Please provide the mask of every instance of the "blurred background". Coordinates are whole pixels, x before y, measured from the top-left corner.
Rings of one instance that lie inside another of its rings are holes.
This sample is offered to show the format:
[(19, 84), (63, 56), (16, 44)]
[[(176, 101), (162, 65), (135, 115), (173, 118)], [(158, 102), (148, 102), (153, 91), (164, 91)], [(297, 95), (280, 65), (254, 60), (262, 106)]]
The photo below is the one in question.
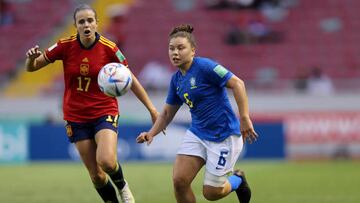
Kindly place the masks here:
[[(38, 161), (64, 161), (77, 162), (79, 158), (75, 148), (67, 142), (62, 116), (63, 75), (61, 62), (56, 62), (48, 67), (34, 73), (26, 73), (24, 68), (25, 54), (28, 49), (38, 43), (43, 51), (61, 38), (75, 33), (72, 16), (75, 7), (80, 3), (90, 3), (97, 11), (99, 22), (99, 32), (116, 43), (128, 59), (130, 68), (147, 90), (160, 112), (164, 103), (171, 74), (177, 69), (170, 65), (167, 53), (169, 31), (180, 23), (191, 23), (195, 28), (194, 34), (197, 40), (197, 55), (215, 59), (245, 81), (249, 98), (251, 116), (261, 137), (257, 143), (246, 146), (241, 156), (243, 160), (320, 161), (344, 160), (357, 164), (360, 156), (360, 1), (356, 0), (87, 0), (0, 0), (0, 163), (0, 167), (15, 163), (31, 163)], [(182, 136), (189, 124), (190, 116), (187, 108), (182, 107), (167, 130), (167, 135), (156, 140), (151, 147), (136, 144), (135, 139), (139, 132), (149, 129), (151, 125), (149, 114), (131, 92), (119, 99), (121, 119), (119, 129), (119, 156), (121, 161), (160, 161), (171, 162), (174, 158)], [(356, 196), (352, 200), (358, 201), (360, 197)]]

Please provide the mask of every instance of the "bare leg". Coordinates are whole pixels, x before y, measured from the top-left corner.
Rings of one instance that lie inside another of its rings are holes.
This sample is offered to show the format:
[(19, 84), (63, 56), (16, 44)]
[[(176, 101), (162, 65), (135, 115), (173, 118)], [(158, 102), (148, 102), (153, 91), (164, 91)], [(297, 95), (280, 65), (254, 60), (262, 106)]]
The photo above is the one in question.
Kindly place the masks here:
[(109, 129), (101, 129), (95, 136), (95, 138), (97, 146), (96, 156), (96, 160), (98, 164), (104, 171), (108, 173), (113, 171), (116, 167), (117, 163), (117, 134), (113, 131)]
[(125, 203), (131, 203), (135, 202), (135, 200), (129, 186), (125, 181), (121, 166), (118, 164), (117, 157), (117, 133), (109, 129), (102, 129), (95, 135), (95, 139), (97, 144), (97, 153), (96, 159), (101, 168), (109, 175), (115, 185), (117, 186), (121, 200)]
[(109, 201), (114, 203), (118, 202), (115, 189), (109, 180), (107, 179), (106, 174), (97, 163), (96, 158), (96, 152), (97, 146), (94, 140), (84, 140), (76, 142), (76, 146), (79, 152), (83, 162), (89, 173), (91, 180), (93, 183), (97, 191), (105, 203)]
[(100, 167), (97, 163), (96, 158), (96, 150), (97, 146), (94, 140), (87, 139), (89, 140), (82, 140), (75, 143), (80, 155), (83, 162), (89, 173), (91, 179), (95, 186), (100, 185), (104, 185), (106, 182), (106, 174)]
[(222, 187), (215, 187), (207, 185), (204, 185), (203, 188), (203, 194), (206, 199), (210, 201), (213, 201), (218, 200), (228, 195), (231, 191), (231, 186), (229, 182), (227, 180)]
[(177, 155), (174, 166), (173, 173), (173, 182), (175, 195), (177, 202), (178, 203), (195, 203), (196, 201), (195, 197), (191, 188), (191, 184), (197, 174), (205, 163), (205, 162), (202, 158), (194, 156), (182, 155)]

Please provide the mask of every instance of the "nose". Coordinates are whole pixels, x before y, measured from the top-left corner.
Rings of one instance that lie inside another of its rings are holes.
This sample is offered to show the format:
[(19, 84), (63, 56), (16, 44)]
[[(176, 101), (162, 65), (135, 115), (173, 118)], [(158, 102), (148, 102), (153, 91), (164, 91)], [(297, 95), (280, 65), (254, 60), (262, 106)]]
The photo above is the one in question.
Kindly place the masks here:
[(173, 51), (172, 49), (172, 55), (178, 55), (178, 49), (174, 49)]

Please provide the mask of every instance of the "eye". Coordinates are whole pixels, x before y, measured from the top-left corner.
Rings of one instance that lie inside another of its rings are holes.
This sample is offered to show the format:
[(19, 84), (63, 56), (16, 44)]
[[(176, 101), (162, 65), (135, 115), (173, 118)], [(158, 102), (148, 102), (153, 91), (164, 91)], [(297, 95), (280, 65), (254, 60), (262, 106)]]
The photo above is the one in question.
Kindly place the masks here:
[(84, 21), (86, 20), (82, 19), (78, 21), (78, 24), (84, 24), (86, 22)]
[(94, 22), (94, 19), (93, 18), (89, 18), (88, 17), (87, 22), (90, 23)]

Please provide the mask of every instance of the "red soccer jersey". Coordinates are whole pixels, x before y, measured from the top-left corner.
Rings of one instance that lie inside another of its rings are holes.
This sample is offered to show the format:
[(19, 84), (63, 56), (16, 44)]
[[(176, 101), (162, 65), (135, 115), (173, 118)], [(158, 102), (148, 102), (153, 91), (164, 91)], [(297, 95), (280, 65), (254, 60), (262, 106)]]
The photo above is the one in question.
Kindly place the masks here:
[(46, 50), (44, 55), (47, 60), (52, 63), (56, 60), (63, 60), (65, 87), (63, 101), (63, 106), (64, 120), (75, 122), (88, 122), (105, 115), (116, 115), (119, 113), (117, 99), (106, 95), (100, 91), (97, 81), (98, 71), (106, 64), (112, 62), (119, 62), (127, 66), (127, 61), (121, 52), (115, 44), (102, 36), (96, 33), (96, 41), (91, 47), (87, 48), (83, 47), (77, 35), (74, 35), (68, 38), (62, 39)]

